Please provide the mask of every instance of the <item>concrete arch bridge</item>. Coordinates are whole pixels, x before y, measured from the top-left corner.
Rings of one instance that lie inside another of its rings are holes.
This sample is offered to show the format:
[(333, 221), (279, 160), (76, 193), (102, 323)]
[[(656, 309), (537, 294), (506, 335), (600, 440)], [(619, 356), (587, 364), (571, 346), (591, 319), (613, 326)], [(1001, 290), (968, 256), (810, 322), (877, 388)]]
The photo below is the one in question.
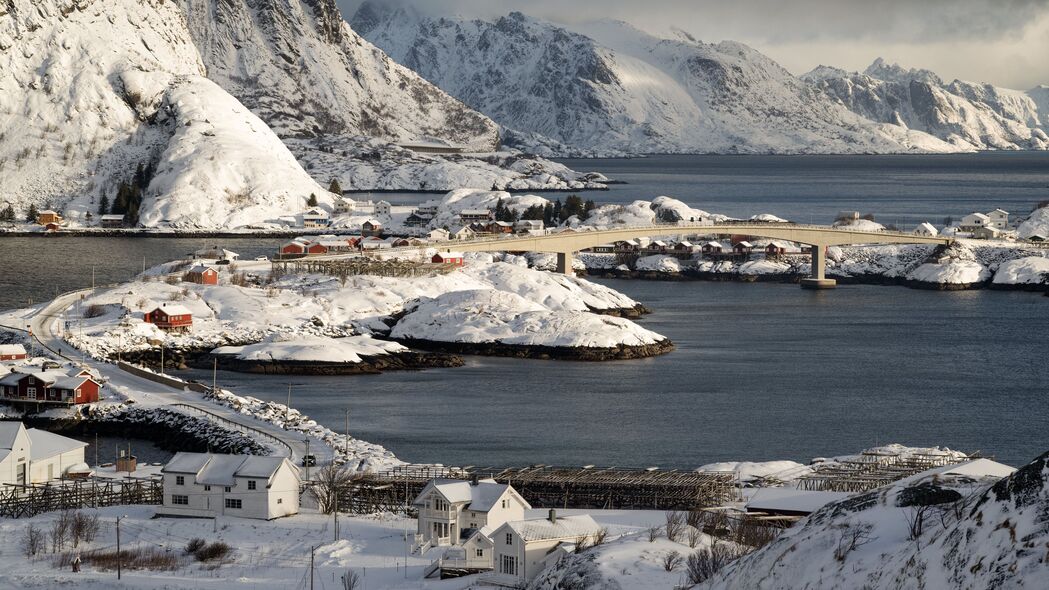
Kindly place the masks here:
[(557, 272), (571, 274), (573, 254), (588, 248), (617, 241), (643, 237), (654, 237), (685, 234), (740, 235), (789, 241), (812, 246), (811, 277), (802, 280), (801, 287), (817, 289), (834, 288), (835, 280), (825, 278), (827, 246), (867, 244), (929, 244), (950, 245), (954, 238), (922, 236), (896, 231), (869, 231), (827, 226), (766, 222), (738, 222), (704, 223), (680, 222), (676, 224), (628, 226), (588, 231), (565, 231), (544, 235), (506, 236), (440, 243), (438, 250), (472, 251), (527, 251), (557, 254)]

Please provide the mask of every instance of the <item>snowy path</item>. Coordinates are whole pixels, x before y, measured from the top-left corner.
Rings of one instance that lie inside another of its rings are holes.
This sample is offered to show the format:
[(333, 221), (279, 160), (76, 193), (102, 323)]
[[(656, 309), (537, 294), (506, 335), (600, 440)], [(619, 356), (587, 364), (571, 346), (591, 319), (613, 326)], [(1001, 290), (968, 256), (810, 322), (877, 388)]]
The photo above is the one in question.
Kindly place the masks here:
[[(248, 432), (260, 432), (281, 441), (284, 445), (268, 443), (274, 449), (276, 454), (287, 454), (287, 448), (291, 449), (293, 461), (307, 453), (307, 436), (299, 432), (288, 431), (270, 423), (246, 416), (231, 408), (210, 402), (190, 390), (173, 388), (139, 377), (118, 369), (114, 365), (87, 357), (79, 350), (66, 343), (60, 334), (61, 326), (60, 319), (82, 294), (90, 294), (91, 290), (83, 290), (59, 296), (34, 315), (30, 323), (33, 335), (38, 343), (52, 352), (74, 361), (82, 359), (84, 364), (96, 370), (108, 380), (108, 387), (119, 391), (135, 401), (139, 407), (167, 407), (197, 417), (204, 416), (226, 428), (231, 428), (221, 420), (231, 422)], [(332, 449), (319, 438), (309, 437), (309, 453), (316, 456), (318, 463), (330, 462), (333, 455)], [(188, 410), (179, 406), (189, 406), (198, 411)], [(265, 437), (261, 437), (260, 443), (267, 444)]]

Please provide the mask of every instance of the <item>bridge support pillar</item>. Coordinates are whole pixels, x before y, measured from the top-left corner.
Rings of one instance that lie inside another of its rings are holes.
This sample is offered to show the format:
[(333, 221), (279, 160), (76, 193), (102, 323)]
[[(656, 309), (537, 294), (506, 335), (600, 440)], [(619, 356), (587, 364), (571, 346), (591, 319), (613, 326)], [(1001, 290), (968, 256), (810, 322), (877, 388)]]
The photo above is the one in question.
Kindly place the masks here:
[(826, 246), (818, 245), (813, 245), (811, 257), (811, 276), (801, 280), (801, 287), (807, 289), (832, 289), (836, 287), (836, 280), (825, 278), (826, 262)]
[(572, 277), (574, 274), (572, 267), (573, 257), (571, 252), (560, 252), (555, 255), (557, 256), (556, 271), (561, 274), (564, 274)]

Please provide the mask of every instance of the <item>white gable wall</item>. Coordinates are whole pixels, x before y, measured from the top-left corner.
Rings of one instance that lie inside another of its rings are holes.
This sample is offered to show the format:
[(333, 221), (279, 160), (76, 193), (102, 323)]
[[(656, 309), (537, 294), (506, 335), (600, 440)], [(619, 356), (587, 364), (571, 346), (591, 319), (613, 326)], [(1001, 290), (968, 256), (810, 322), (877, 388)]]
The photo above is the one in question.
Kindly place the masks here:
[(69, 467), (85, 462), (85, 447), (75, 449), (46, 458), (32, 461), (31, 468), (31, 477), (32, 483), (42, 483), (54, 479), (61, 478)]
[(30, 456), (29, 438), (23, 426), (18, 431), (11, 446), (11, 450), (0, 462), (0, 484), (10, 483), (14, 484), (20, 482), (29, 483), (30, 476), (29, 472)]

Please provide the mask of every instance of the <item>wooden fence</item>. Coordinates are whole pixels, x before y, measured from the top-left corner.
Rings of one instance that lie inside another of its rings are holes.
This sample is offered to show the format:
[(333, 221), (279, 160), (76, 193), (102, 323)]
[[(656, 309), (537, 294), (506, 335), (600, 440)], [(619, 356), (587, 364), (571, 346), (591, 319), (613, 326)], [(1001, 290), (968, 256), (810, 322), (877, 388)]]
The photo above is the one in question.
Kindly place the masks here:
[(6, 484), (0, 492), (0, 517), (18, 518), (31, 517), (44, 512), (136, 504), (161, 504), (163, 496), (162, 481), (158, 479), (128, 478), (119, 479), (97, 478), (62, 480), (36, 484)]

